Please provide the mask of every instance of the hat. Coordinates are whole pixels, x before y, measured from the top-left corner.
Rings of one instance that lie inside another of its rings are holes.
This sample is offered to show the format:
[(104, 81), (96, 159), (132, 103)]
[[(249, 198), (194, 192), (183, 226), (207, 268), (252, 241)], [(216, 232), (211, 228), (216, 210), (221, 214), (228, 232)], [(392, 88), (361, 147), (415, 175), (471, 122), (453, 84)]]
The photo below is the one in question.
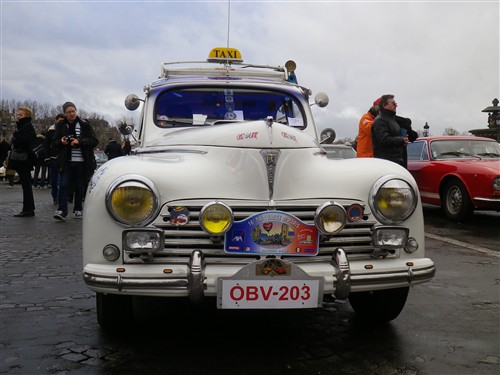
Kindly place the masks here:
[(72, 107), (76, 109), (76, 107), (74, 103), (70, 102), (65, 102), (62, 107), (64, 112), (65, 112), (68, 107)]
[(377, 98), (379, 99), (376, 99), (373, 103), (374, 106), (379, 106), (379, 105), (381, 98)]

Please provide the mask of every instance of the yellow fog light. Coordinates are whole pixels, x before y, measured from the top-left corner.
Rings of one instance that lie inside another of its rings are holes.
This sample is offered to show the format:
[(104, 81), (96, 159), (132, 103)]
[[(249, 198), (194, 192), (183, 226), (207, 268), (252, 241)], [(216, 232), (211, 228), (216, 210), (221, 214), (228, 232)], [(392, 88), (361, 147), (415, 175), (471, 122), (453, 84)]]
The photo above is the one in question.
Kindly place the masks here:
[(337, 233), (341, 231), (344, 227), (346, 223), (346, 212), (344, 208), (340, 205), (336, 203), (332, 202), (325, 203), (316, 210), (315, 217), (315, 223), (318, 228), (323, 234), (332, 235)]
[(153, 190), (152, 185), (142, 181), (134, 180), (122, 180), (116, 181), (108, 190), (106, 197), (106, 205), (109, 213), (115, 220), (123, 224), (130, 225), (145, 225), (153, 219), (158, 208), (158, 194)]
[(211, 202), (203, 207), (200, 213), (200, 223), (203, 229), (210, 234), (215, 235), (221, 235), (228, 231), (232, 225), (233, 221), (233, 215), (231, 210), (228, 206), (223, 203), (219, 202)]

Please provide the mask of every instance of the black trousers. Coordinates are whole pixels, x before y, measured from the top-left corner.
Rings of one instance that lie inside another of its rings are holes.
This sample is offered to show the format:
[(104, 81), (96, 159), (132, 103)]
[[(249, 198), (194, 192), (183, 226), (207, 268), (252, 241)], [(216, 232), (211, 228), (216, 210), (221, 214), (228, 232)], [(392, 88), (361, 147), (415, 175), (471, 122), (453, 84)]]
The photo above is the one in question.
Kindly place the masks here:
[(31, 174), (31, 166), (27, 163), (21, 163), (17, 169), (18, 174), (20, 178), (20, 182), (22, 187), (23, 193), (23, 206), (22, 211), (34, 211), (35, 209), (34, 199), (32, 187)]

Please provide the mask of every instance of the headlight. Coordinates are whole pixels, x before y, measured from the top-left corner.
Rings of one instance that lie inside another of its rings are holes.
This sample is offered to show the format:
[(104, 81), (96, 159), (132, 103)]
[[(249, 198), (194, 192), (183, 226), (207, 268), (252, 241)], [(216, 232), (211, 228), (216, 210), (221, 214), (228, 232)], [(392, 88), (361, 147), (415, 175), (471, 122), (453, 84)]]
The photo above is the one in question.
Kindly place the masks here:
[(130, 252), (152, 252), (162, 250), (164, 247), (164, 239), (163, 235), (161, 231), (151, 230), (128, 230), (123, 232), (123, 247), (125, 251)]
[(390, 249), (396, 249), (403, 248), (407, 242), (408, 238), (409, 230), (408, 228), (398, 227), (387, 227), (378, 227), (374, 228), (373, 235), (373, 245), (375, 248)]
[(233, 217), (232, 210), (228, 206), (223, 203), (219, 202), (211, 202), (203, 207), (200, 213), (200, 223), (203, 229), (210, 234), (215, 235), (221, 235), (228, 231), (232, 225), (233, 221)]
[(346, 223), (346, 212), (344, 208), (340, 205), (336, 203), (328, 202), (321, 206), (316, 210), (315, 217), (315, 224), (322, 233), (328, 235), (332, 235), (341, 231), (344, 227)]
[(106, 206), (108, 211), (113, 218), (120, 223), (127, 225), (145, 225), (152, 221), (156, 215), (159, 206), (158, 201), (158, 194), (151, 181), (141, 176), (124, 176), (113, 183), (108, 190), (106, 196)]
[(493, 181), (493, 189), (499, 191), (500, 191), (500, 177), (496, 177)]
[(417, 205), (417, 196), (415, 191), (409, 183), (393, 176), (384, 176), (375, 183), (372, 189), (369, 203), (376, 218), (381, 222), (385, 224), (392, 224), (402, 222), (412, 215)]

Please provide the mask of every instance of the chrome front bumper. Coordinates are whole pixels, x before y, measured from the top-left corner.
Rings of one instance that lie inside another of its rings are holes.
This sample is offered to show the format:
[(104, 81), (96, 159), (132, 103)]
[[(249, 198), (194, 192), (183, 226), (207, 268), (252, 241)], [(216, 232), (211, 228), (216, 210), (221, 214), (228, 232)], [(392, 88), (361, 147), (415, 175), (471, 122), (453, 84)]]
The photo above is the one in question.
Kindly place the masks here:
[[(97, 292), (108, 293), (153, 296), (189, 297), (191, 301), (198, 302), (205, 296), (217, 296), (217, 279), (221, 277), (230, 277), (241, 269), (242, 265), (207, 264), (202, 251), (194, 250), (187, 265), (125, 265), (121, 266), (101, 265), (86, 264), (83, 275), (84, 281), (90, 289)], [(376, 290), (401, 287), (420, 284), (431, 280), (435, 274), (435, 265), (430, 259), (422, 258), (416, 259), (410, 262), (402, 260), (376, 260), (369, 262), (356, 261), (355, 269), (350, 264), (345, 253), (342, 249), (337, 249), (330, 262), (312, 263), (301, 263), (299, 267), (310, 276), (320, 277), (324, 278), (324, 294), (329, 295), (333, 294), (336, 299), (346, 299), (351, 291), (357, 291)], [(376, 266), (371, 269), (366, 269), (364, 263), (377, 264), (385, 264), (381, 262), (399, 262), (400, 264), (384, 268)]]

